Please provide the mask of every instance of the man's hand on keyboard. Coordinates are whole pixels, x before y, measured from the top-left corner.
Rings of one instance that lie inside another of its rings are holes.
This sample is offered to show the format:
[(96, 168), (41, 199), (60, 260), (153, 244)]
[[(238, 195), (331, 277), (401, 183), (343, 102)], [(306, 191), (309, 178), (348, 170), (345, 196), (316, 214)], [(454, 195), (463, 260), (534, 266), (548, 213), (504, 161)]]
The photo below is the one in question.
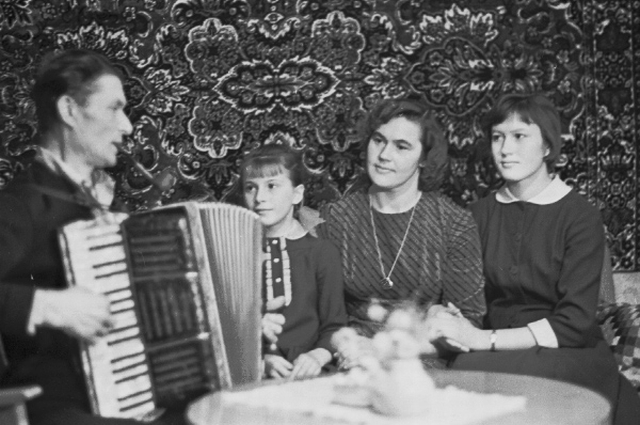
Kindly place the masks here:
[(87, 289), (78, 287), (72, 287), (61, 290), (37, 290), (34, 297), (32, 312), (29, 324), (29, 330), (34, 331), (36, 326), (46, 326), (60, 329), (70, 335), (90, 343), (94, 342), (100, 337), (106, 335), (113, 325), (113, 321), (110, 312), (108, 299), (104, 295), (98, 294)]

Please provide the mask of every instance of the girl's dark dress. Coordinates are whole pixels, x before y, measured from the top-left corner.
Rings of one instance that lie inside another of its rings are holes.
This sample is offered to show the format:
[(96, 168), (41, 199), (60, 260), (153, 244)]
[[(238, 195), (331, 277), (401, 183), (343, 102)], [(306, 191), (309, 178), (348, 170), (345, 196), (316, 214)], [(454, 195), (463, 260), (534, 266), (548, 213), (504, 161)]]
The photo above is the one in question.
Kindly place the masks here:
[(626, 379), (618, 373), (617, 365), (596, 321), (595, 316), (599, 293), (600, 277), (604, 254), (604, 233), (599, 211), (581, 196), (556, 177), (544, 191), (527, 202), (517, 200), (505, 188), (469, 207), (478, 224), (483, 253), (487, 310), (484, 328), (491, 329), (529, 327), (537, 341), (538, 346), (522, 350), (460, 354), (451, 365), (455, 369), (495, 371), (540, 376), (572, 382), (600, 392), (610, 400), (614, 411), (618, 410), (614, 423), (639, 423), (640, 399)]
[(281, 312), (285, 318), (284, 330), (278, 337), (278, 351), (270, 354), (278, 354), (292, 362), (300, 355), (316, 348), (324, 348), (333, 354), (335, 351), (330, 342), (332, 335), (347, 324), (343, 292), (342, 270), (337, 249), (328, 241), (307, 234), (300, 239), (266, 238), (268, 259), (265, 263), (265, 295), (267, 300), (284, 295), (288, 302)]

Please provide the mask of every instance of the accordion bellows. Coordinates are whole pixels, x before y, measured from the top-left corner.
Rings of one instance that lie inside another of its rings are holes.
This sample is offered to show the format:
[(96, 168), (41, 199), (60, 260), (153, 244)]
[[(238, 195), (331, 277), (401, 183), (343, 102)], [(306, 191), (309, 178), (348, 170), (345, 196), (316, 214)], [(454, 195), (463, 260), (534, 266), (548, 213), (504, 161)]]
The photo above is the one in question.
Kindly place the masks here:
[(120, 215), (72, 223), (59, 231), (68, 284), (84, 286), (108, 296), (115, 325), (109, 334), (93, 345), (84, 345), (82, 354), (84, 371), (94, 413), (105, 417), (141, 418), (161, 408), (186, 402), (206, 392), (229, 388), (235, 385), (259, 381), (261, 374), (261, 290), (262, 226), (258, 216), (249, 210), (228, 204), (186, 202), (128, 216)]

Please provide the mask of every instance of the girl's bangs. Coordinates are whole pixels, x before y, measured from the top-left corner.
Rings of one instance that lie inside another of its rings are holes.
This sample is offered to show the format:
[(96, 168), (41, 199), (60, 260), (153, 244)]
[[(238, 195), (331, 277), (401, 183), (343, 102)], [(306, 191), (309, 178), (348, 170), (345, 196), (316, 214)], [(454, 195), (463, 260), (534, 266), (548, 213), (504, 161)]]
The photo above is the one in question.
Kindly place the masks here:
[(279, 162), (274, 161), (266, 158), (260, 160), (256, 160), (246, 166), (243, 174), (245, 179), (256, 178), (271, 177), (286, 173), (287, 171), (283, 164)]

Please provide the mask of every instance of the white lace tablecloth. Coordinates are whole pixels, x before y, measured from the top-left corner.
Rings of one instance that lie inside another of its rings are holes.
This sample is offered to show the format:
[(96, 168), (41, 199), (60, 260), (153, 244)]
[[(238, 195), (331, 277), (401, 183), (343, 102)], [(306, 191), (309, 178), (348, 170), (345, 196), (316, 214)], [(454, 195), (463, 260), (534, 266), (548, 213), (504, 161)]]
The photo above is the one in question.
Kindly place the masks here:
[(498, 394), (485, 394), (466, 391), (452, 386), (435, 390), (430, 398), (424, 401), (427, 406), (424, 414), (413, 417), (392, 417), (381, 415), (371, 409), (346, 406), (334, 402), (334, 385), (335, 375), (306, 381), (289, 382), (285, 384), (264, 386), (242, 392), (229, 392), (224, 394), (224, 407), (246, 411), (254, 411), (261, 419), (261, 423), (288, 423), (288, 419), (297, 424), (303, 418), (313, 423), (392, 425), (432, 424), (447, 425), (470, 425), (525, 409), (526, 405), (526, 398), (522, 396), (510, 396)]

